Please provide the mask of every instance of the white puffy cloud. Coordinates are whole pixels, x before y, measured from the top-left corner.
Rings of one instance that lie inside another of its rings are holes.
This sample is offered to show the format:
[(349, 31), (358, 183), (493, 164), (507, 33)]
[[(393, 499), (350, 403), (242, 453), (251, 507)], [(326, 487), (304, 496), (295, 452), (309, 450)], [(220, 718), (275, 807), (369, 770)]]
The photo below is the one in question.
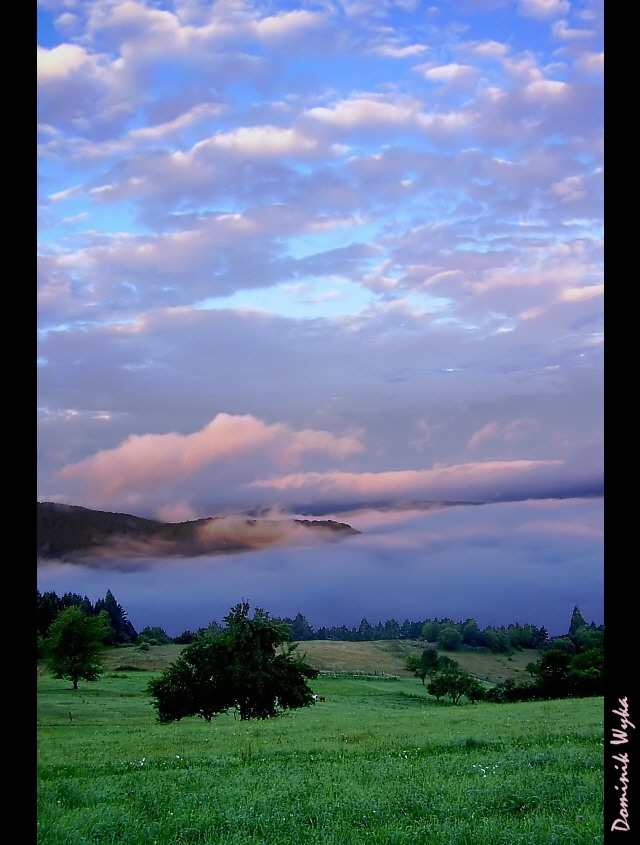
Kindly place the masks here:
[(519, 11), (524, 15), (529, 17), (546, 19), (552, 17), (556, 17), (567, 14), (570, 10), (571, 6), (569, 0), (519, 0), (518, 7)]

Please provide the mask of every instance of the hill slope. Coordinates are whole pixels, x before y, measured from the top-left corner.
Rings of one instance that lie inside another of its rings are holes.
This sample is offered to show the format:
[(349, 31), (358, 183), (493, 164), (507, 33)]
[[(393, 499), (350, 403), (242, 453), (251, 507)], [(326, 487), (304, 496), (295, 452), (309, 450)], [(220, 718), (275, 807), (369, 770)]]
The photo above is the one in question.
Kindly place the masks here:
[(164, 523), (127, 514), (98, 511), (78, 506), (44, 502), (37, 502), (37, 555), (44, 559), (62, 559), (71, 561), (89, 557), (186, 556), (242, 551), (297, 542), (304, 543), (333, 541), (360, 533), (349, 525), (331, 520), (312, 520), (288, 518), (268, 519), (220, 516), (179, 523)]
[[(355, 642), (320, 640), (299, 642), (298, 653), (320, 672), (335, 673), (393, 676), (405, 679), (413, 677), (404, 667), (405, 656), (412, 653), (419, 654), (424, 647), (424, 643), (413, 640), (399, 640)], [(540, 651), (526, 649), (509, 655), (477, 651), (446, 652), (447, 656), (458, 662), (460, 669), (494, 685), (510, 678), (521, 680), (526, 677), (525, 666), (540, 659)], [(130, 669), (153, 671), (161, 671), (177, 658), (184, 646), (175, 644), (151, 647), (147, 652), (133, 647), (110, 649), (105, 652), (103, 657), (105, 672)]]

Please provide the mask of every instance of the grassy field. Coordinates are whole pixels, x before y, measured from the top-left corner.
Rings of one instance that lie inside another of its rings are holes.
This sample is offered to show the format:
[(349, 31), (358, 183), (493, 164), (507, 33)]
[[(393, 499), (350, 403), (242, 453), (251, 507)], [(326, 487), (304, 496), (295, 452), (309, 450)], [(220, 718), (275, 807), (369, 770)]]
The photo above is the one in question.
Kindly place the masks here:
[[(112, 650), (105, 655), (105, 675), (74, 692), (68, 684), (40, 671), (38, 682), (38, 845), (79, 845), (85, 843), (240, 845), (401, 845), (539, 845), (594, 845), (603, 839), (603, 699), (505, 704), (438, 704), (402, 667), (403, 657), (391, 643), (310, 643), (303, 644), (309, 660), (328, 667), (312, 686), (326, 701), (266, 722), (241, 722), (228, 713), (209, 724), (195, 718), (159, 726), (144, 685), (180, 651), (178, 646)], [(487, 654), (481, 673), (519, 670), (519, 653), (506, 667)]]
[[(413, 653), (420, 654), (425, 644), (410, 640), (389, 640), (362, 642), (332, 641), (306, 641), (299, 644), (299, 654), (304, 654), (311, 665), (325, 673), (357, 673), (404, 678), (411, 677), (404, 667), (405, 656)], [(451, 658), (457, 661), (461, 669), (484, 681), (494, 685), (512, 677), (517, 680), (526, 678), (525, 665), (538, 660), (541, 652), (534, 650), (517, 651), (510, 655), (471, 650), (450, 653)], [(106, 671), (115, 671), (121, 666), (154, 671), (161, 670), (174, 661), (184, 646), (172, 644), (150, 648), (147, 652), (134, 648), (111, 649), (105, 654), (104, 663)]]
[[(388, 675), (403, 678), (410, 677), (404, 666), (404, 659), (411, 653), (419, 655), (424, 648), (424, 643), (408, 640), (391, 640), (366, 642), (308, 641), (300, 643), (299, 651), (306, 654), (309, 663), (322, 672), (349, 672), (358, 671), (364, 674)], [(511, 655), (496, 654), (485, 651), (471, 651), (442, 652), (458, 662), (460, 668), (480, 679), (494, 685), (512, 677), (517, 680), (527, 678), (526, 665), (539, 659), (540, 651), (526, 650), (515, 652)]]

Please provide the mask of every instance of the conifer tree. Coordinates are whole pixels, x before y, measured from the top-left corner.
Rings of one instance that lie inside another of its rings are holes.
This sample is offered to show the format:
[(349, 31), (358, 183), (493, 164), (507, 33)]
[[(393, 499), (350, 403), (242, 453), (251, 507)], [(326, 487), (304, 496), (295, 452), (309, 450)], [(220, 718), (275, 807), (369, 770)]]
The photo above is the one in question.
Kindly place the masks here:
[(108, 637), (109, 644), (116, 644), (136, 641), (138, 635), (132, 624), (128, 619), (125, 611), (118, 603), (109, 589), (104, 599), (96, 601), (95, 612), (98, 613), (105, 611), (110, 619), (112, 632)]
[(573, 610), (568, 633), (570, 637), (575, 637), (580, 628), (586, 627), (587, 623), (576, 605)]

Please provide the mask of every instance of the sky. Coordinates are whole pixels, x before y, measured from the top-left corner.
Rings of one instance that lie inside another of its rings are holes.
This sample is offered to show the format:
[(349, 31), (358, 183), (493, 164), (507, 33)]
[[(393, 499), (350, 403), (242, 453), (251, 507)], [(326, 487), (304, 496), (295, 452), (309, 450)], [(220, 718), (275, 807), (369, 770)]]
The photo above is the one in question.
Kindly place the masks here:
[[(416, 550), (428, 547), (432, 530), (458, 551), (450, 590), (465, 590), (464, 572), (485, 571), (487, 596), (509, 557), (515, 585), (539, 566), (540, 602), (552, 584), (564, 596), (560, 560), (578, 574), (585, 617), (602, 621), (603, 383), (603, 3), (589, 0), (464, 0), (429, 4), (413, 0), (333, 2), (42, 0), (38, 3), (38, 499), (175, 522), (237, 511), (340, 515), (364, 533), (331, 548), (333, 578), (322, 581), (326, 607), (348, 608), (338, 594), (356, 572), (371, 573), (372, 590), (349, 613), (375, 616), (386, 584), (380, 561), (396, 560), (417, 590), (432, 570), (417, 571)], [(280, 569), (269, 550), (215, 564), (215, 571), (246, 571), (246, 581), (229, 586), (227, 608), (244, 596), (259, 603), (300, 582), (292, 611), (314, 616), (303, 574), (325, 550), (292, 548)], [(433, 501), (486, 503), (428, 513), (411, 507)], [(469, 540), (447, 528), (456, 513), (470, 519)], [(462, 615), (474, 616), (472, 577)], [(547, 507), (544, 532), (527, 530)], [(565, 596), (563, 618), (569, 618), (577, 598)], [(207, 568), (192, 559), (194, 586)], [(445, 573), (438, 574), (438, 596), (448, 594)], [(148, 568), (168, 575), (167, 561)]]

